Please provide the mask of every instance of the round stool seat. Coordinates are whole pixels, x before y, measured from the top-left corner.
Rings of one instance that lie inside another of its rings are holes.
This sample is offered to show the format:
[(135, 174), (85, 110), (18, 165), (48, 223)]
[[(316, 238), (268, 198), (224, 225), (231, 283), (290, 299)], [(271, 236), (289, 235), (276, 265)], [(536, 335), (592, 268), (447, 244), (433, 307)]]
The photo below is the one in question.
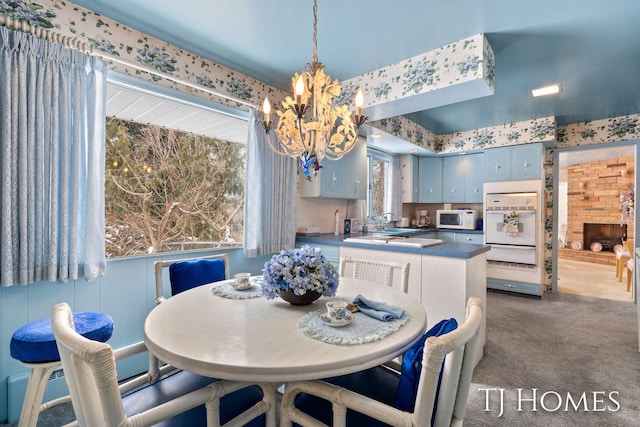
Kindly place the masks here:
[[(50, 318), (45, 318), (30, 323), (15, 331), (10, 342), (10, 355), (15, 359), (27, 363), (40, 363), (58, 361), (60, 358), (54, 335), (52, 331)], [(113, 330), (113, 319), (107, 314), (95, 312), (79, 312), (73, 314), (74, 325), (77, 332), (88, 339), (105, 342), (111, 337)]]

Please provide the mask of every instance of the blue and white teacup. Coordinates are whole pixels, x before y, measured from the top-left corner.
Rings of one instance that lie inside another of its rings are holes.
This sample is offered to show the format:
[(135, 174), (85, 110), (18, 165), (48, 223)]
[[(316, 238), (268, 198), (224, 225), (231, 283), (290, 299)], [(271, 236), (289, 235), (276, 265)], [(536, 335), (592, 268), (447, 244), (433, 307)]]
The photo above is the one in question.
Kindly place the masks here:
[(234, 288), (239, 289), (244, 289), (252, 286), (250, 279), (251, 274), (249, 273), (238, 273), (234, 275), (234, 283), (232, 284)]
[(347, 302), (343, 301), (335, 300), (337, 301), (330, 301), (326, 302), (327, 311), (327, 315), (331, 321), (341, 321), (347, 319), (350, 313), (347, 307)]

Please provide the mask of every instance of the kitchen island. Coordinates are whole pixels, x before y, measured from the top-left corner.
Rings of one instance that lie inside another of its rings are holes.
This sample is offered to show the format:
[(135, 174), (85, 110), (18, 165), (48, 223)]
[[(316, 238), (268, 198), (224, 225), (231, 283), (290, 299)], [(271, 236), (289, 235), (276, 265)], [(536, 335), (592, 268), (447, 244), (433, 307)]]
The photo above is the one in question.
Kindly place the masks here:
[[(349, 235), (322, 234), (315, 236), (297, 236), (296, 246), (308, 245), (320, 248), (327, 258), (338, 267), (340, 255), (379, 261), (409, 262), (410, 266), (408, 293), (421, 301), (427, 312), (427, 323), (429, 328), (443, 319), (454, 317), (461, 324), (465, 319), (466, 300), (471, 297), (481, 298), (486, 313), (486, 253), (490, 250), (489, 246), (477, 244), (465, 244), (445, 243), (424, 247), (411, 247), (371, 238), (378, 241), (359, 242), (354, 238), (371, 236), (371, 234), (353, 233)], [(477, 360), (481, 359), (485, 338), (485, 325), (483, 324), (480, 335), (481, 347)], [(414, 233), (410, 233), (406, 237), (423, 236), (429, 237), (421, 229)]]

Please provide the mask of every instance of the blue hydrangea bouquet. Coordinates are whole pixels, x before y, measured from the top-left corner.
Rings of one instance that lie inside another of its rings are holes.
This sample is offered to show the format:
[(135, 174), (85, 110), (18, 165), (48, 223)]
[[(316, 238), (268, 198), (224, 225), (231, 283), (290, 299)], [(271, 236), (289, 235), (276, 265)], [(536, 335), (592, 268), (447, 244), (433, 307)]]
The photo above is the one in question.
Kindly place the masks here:
[(263, 271), (262, 295), (268, 299), (273, 299), (279, 296), (278, 291), (289, 291), (299, 296), (312, 292), (326, 296), (334, 296), (337, 289), (339, 279), (335, 268), (325, 257), (319, 248), (313, 248), (305, 244), (303, 247), (281, 252), (273, 256), (270, 260), (266, 262)]

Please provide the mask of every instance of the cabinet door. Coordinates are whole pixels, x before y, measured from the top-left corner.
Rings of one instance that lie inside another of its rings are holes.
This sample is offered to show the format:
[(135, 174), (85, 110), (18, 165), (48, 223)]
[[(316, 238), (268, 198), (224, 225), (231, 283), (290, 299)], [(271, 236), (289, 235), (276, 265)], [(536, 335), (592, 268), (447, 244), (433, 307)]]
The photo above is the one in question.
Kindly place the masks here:
[(434, 233), (437, 235), (433, 238), (441, 239), (445, 241), (447, 243), (455, 243), (455, 233), (453, 232), (442, 232), (441, 231)]
[(365, 139), (359, 139), (357, 146), (341, 160), (344, 160), (348, 155), (347, 164), (343, 164), (345, 183), (344, 181), (345, 197), (351, 199), (366, 199), (367, 195), (367, 147)]
[(511, 179), (515, 180), (540, 179), (542, 174), (542, 144), (525, 144), (511, 147), (511, 158), (512, 162), (511, 169)]
[(462, 233), (456, 232), (455, 235), (455, 243), (481, 244), (483, 243), (483, 235), (481, 234), (467, 233)]
[(443, 202), (447, 203), (458, 202), (464, 202), (465, 190), (464, 186), (466, 173), (466, 156), (452, 156), (443, 158)]
[(465, 189), (464, 202), (471, 203), (483, 203), (484, 164), (484, 153), (474, 154), (466, 156), (466, 164)]
[[(335, 161), (324, 159), (321, 165), (322, 167), (319, 174), (320, 182), (320, 196), (331, 197), (335, 197), (339, 198), (344, 197), (345, 191), (344, 185), (345, 183), (345, 165), (349, 158), (349, 153), (341, 159)], [(316, 179), (319, 177), (315, 177), (311, 179)]]
[(510, 168), (510, 147), (499, 148), (489, 149), (484, 152), (485, 164), (485, 181), (489, 182), (494, 181), (502, 181), (509, 180), (511, 175)]
[(418, 189), (419, 179), (418, 172), (419, 168), (418, 163), (418, 157), (411, 155), (400, 156), (402, 187), (402, 203), (414, 203), (418, 201)]
[(432, 157), (421, 157), (419, 160), (419, 202), (430, 203), (442, 203), (442, 158)]

